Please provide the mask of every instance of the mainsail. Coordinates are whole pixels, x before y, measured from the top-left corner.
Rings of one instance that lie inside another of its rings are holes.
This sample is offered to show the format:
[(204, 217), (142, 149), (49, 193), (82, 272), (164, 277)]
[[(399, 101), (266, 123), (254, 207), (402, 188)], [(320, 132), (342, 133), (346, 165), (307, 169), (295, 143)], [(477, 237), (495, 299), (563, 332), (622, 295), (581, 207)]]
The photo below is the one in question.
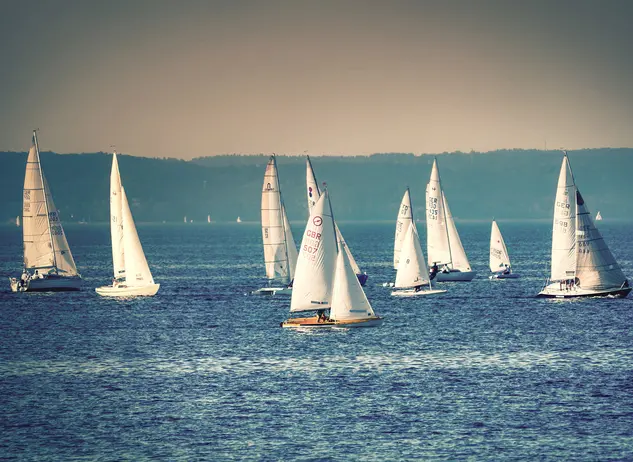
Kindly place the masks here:
[(560, 171), (554, 208), (551, 260), (551, 280), (562, 280), (573, 279), (576, 275), (576, 192), (576, 187), (567, 155), (564, 155)]
[(445, 208), (441, 185), (437, 160), (434, 159), (430, 180), (427, 186), (426, 193), (427, 205), (426, 203), (427, 219), (427, 239), (428, 263), (430, 267), (434, 264), (440, 265), (451, 263), (451, 251), (449, 242)]
[(285, 211), (280, 189), (275, 156), (273, 155), (268, 162), (265, 173), (262, 193), (261, 208), (262, 234), (264, 250), (264, 257), (267, 277), (271, 280), (278, 279), (284, 284), (288, 284), (294, 279), (294, 269), (296, 265), (297, 252)]
[(412, 222), (407, 229), (406, 234), (403, 240), (400, 254), (400, 258), (396, 276), (395, 288), (409, 288), (421, 286), (429, 283), (429, 276), (428, 269), (425, 263), (422, 249), (420, 243), (416, 225)]
[(124, 279), (126, 275), (125, 268), (125, 256), (123, 238), (123, 220), (122, 197), (122, 188), (117, 155), (114, 151), (110, 179), (110, 196), (111, 234), (114, 278), (117, 279)]
[(400, 207), (397, 219), (394, 242), (394, 269), (398, 269), (403, 242), (408, 230), (412, 223), (413, 218), (412, 213), (410, 194), (409, 188), (407, 188), (403, 196)]
[(492, 223), (490, 243), (490, 257), (489, 264), (491, 272), (497, 272), (504, 271), (506, 267), (511, 267), (510, 261), (507, 249), (499, 228), (495, 220), (493, 220)]
[(23, 197), (23, 227), (24, 265), (25, 269), (45, 269), (68, 276), (77, 276), (77, 270), (56, 208), (54, 204), (50, 190), (41, 168), (36, 132), (34, 130), (32, 144), (28, 156), (25, 175)]

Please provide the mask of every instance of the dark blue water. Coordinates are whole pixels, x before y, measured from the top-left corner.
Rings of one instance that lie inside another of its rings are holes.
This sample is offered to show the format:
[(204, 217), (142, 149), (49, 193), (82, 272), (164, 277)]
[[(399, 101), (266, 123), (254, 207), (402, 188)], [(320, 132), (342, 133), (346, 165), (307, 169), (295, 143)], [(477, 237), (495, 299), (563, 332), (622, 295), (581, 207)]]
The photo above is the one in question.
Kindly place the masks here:
[[(133, 300), (114, 300), (98, 297), (93, 290), (111, 279), (109, 229), (104, 225), (67, 226), (69, 242), (86, 285), (82, 293), (10, 294), (6, 278), (0, 293), (0, 458), (38, 460), (204, 460), (392, 460), (397, 459), (592, 460), (633, 459), (633, 299), (535, 300), (548, 272), (551, 223), (500, 223), (515, 268), (524, 278), (511, 281), (488, 281), (487, 263), (490, 223), (458, 223), (464, 246), (479, 277), (470, 283), (442, 284), (450, 290), (445, 296), (395, 300), (381, 284), (392, 279), (393, 224), (341, 224), (341, 229), (360, 266), (371, 275), (365, 291), (376, 312), (387, 317), (383, 327), (372, 329), (295, 332), (277, 327), (288, 316), (288, 298), (260, 298), (244, 295), (263, 284), (261, 237), (258, 225), (139, 225), (139, 231), (156, 281), (162, 283), (157, 297)], [(627, 275), (633, 276), (633, 247), (629, 224), (605, 223), (600, 228)], [(13, 227), (0, 228), (0, 276), (19, 275), (21, 262), (21, 231)], [(295, 224), (295, 237), (301, 236), (302, 225)]]

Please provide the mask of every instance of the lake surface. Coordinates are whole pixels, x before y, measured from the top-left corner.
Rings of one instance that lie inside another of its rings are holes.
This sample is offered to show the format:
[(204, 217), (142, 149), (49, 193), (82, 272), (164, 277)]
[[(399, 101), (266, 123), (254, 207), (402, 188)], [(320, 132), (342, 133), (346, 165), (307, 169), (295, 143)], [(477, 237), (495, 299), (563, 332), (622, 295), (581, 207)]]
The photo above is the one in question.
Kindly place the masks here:
[[(514, 223), (499, 221), (519, 280), (488, 281), (489, 223), (458, 223), (458, 229), (477, 278), (469, 283), (442, 283), (450, 291), (443, 296), (395, 299), (381, 283), (392, 280), (393, 223), (340, 223), (340, 228), (361, 268), (369, 274), (366, 293), (377, 314), (387, 317), (382, 328), (299, 332), (279, 328), (279, 323), (288, 317), (289, 298), (245, 295), (264, 284), (260, 227), (256, 224), (194, 225), (138, 225), (138, 230), (160, 291), (153, 299), (115, 300), (98, 297), (93, 288), (109, 283), (112, 275), (109, 227), (105, 225), (68, 225), (65, 230), (84, 283), (83, 292), (11, 294), (6, 278), (0, 288), (0, 459), (49, 460), (417, 460), (564, 460), (633, 459), (633, 298), (561, 300), (535, 299), (549, 272), (551, 222)], [(633, 276), (632, 224), (602, 222), (600, 229), (627, 276)], [(21, 268), (21, 229), (0, 226), (0, 276), (19, 276)], [(300, 243), (303, 225), (293, 222), (295, 239)]]

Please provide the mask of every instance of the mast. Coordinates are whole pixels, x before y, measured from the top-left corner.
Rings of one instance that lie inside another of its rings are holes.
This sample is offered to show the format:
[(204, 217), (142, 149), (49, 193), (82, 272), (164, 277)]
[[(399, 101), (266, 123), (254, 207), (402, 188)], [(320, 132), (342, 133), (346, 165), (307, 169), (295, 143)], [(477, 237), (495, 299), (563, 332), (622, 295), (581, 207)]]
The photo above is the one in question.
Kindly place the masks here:
[(43, 175), (41, 164), (40, 153), (36, 134), (37, 128), (33, 132), (34, 141), (38, 159), (38, 166), (39, 170), (40, 178), (42, 185), (46, 215), (46, 219), (48, 224), (49, 239), (53, 256), (53, 266), (57, 271), (56, 250), (55, 252), (54, 242), (52, 234), (48, 204), (46, 186)]
[(438, 177), (438, 182), (440, 187), (442, 206), (444, 217), (448, 247), (450, 262), (451, 267), (448, 269), (452, 269), (453, 262), (452, 261), (452, 255), (450, 237), (448, 231), (448, 225), (446, 217), (447, 217), (446, 212), (445, 198), (442, 186), (441, 185), (441, 176), (439, 172), (439, 167), (437, 164), (437, 160), (435, 157), (435, 162), (437, 167)]
[(567, 167), (570, 173), (572, 180), (573, 188), (573, 202), (575, 217), (575, 223), (574, 244), (574, 282), (577, 276), (578, 260), (578, 234), (579, 230), (578, 203), (578, 193), (577, 188), (575, 182), (575, 178), (569, 160), (566, 150), (563, 150), (565, 159), (567, 160)]

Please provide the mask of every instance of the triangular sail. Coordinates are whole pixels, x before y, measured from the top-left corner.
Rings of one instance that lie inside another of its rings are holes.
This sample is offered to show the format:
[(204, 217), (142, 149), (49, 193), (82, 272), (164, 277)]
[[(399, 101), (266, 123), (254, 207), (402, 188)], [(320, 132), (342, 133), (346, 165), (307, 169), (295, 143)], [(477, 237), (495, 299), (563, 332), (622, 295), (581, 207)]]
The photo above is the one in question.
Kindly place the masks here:
[(110, 220), (114, 278), (121, 279), (125, 278), (125, 262), (123, 236), (123, 229), (122, 190), (120, 174), (116, 152), (114, 152), (113, 156), (110, 180), (110, 210), (111, 220)]
[(330, 319), (337, 321), (348, 320), (360, 320), (376, 316), (349, 262), (348, 253), (340, 250), (337, 255), (331, 304)]
[(43, 269), (56, 270), (68, 276), (73, 276), (77, 274), (76, 266), (68, 245), (60, 219), (47, 183), (41, 168), (36, 136), (34, 132), (33, 142), (28, 155), (25, 175), (23, 197), (23, 227), (24, 265), (25, 269)]
[(443, 195), (447, 228), (448, 230), (449, 245), (452, 262), (449, 266), (453, 269), (469, 272), (471, 269), (460, 238), (458, 233), (446, 198)]
[(266, 168), (262, 192), (261, 209), (262, 233), (266, 274), (269, 280), (277, 279), (287, 285), (293, 280), (293, 268), (297, 259), (292, 259), (296, 254), (296, 250), (285, 212), (281, 195), (275, 156), (271, 156)]
[(428, 262), (429, 266), (436, 264), (438, 265), (451, 263), (451, 250), (449, 244), (445, 210), (437, 160), (434, 160), (429, 183), (427, 184), (426, 195), (427, 202), (426, 206), (427, 216), (427, 242)]
[(144, 286), (154, 283), (147, 261), (142, 248), (132, 216), (128, 200), (126, 196), (125, 189), (121, 186), (121, 201), (123, 225), (123, 244), (125, 251), (125, 264), (126, 286)]
[[(313, 168), (309, 156), (307, 156), (306, 163), (306, 181), (307, 189), (308, 211), (310, 213), (312, 208), (321, 195)], [(352, 268), (356, 274), (361, 274), (361, 271), (343, 237), (336, 223), (335, 226), (337, 237), (337, 242), (342, 242), (344, 248), (350, 262)]]
[(398, 270), (401, 251), (405, 237), (413, 219), (411, 204), (410, 193), (409, 188), (407, 188), (404, 194), (401, 202), (396, 224), (394, 243), (394, 269)]
[(571, 168), (569, 164), (567, 155), (564, 155), (560, 171), (554, 208), (551, 261), (551, 280), (560, 280), (573, 279), (576, 274), (576, 218), (575, 195), (576, 189)]
[(580, 287), (587, 289), (602, 290), (621, 287), (626, 279), (619, 265), (612, 254), (599, 231), (595, 226), (580, 192), (576, 189), (577, 220), (576, 245), (578, 250), (577, 254), (576, 275)]
[(294, 278), (298, 256), (298, 252), (292, 233), (289, 221), (286, 213), (284, 204), (282, 202), (282, 210), (284, 221), (284, 230), (286, 241), (286, 250), (288, 257), (289, 272), (290, 278), (291, 282)]
[(429, 283), (429, 274), (428, 269), (425, 263), (424, 255), (421, 247), (417, 230), (415, 223), (411, 223), (407, 230), (405, 237), (402, 243), (402, 249), (400, 255), (399, 265), (397, 271), (395, 284), (395, 288), (408, 288), (421, 286)]
[(507, 249), (499, 228), (495, 220), (493, 220), (491, 229), (490, 250), (490, 258), (489, 265), (492, 272), (504, 271), (507, 267), (511, 267), (510, 261)]
[(321, 196), (312, 209), (303, 236), (296, 269), (291, 301), (291, 312), (325, 309), (329, 308), (331, 303), (337, 250), (333, 219), (327, 190)]

